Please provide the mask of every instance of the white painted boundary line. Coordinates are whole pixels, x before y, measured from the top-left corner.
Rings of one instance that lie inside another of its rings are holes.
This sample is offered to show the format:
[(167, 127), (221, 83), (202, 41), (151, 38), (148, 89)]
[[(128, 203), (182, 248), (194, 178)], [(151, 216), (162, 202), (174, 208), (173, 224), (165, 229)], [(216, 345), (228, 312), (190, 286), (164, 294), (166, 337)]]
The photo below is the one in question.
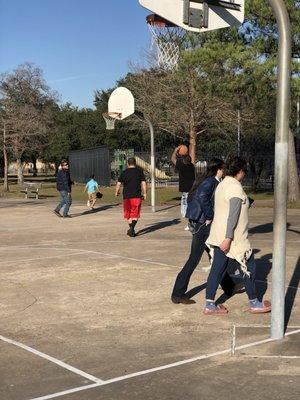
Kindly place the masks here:
[[(52, 256), (40, 257), (25, 259), (19, 259), (3, 261), (0, 261), (0, 264), (9, 264), (13, 263), (14, 264), (18, 262), (37, 261), (41, 261), (45, 259), (60, 258), (78, 255), (82, 255), (85, 253), (81, 251), (79, 252), (70, 253), (66, 254), (56, 255)], [(64, 250), (63, 248), (62, 250)]]
[(99, 384), (99, 383), (103, 383), (104, 381), (87, 373), (76, 368), (66, 363), (46, 354), (21, 343), (5, 337), (1, 335), (0, 336), (0, 340), (4, 341), (5, 342), (16, 346), (36, 355), (49, 361), (57, 365), (74, 373)]
[[(162, 263), (154, 261), (150, 261), (149, 259), (140, 259), (119, 255), (97, 251), (82, 249), (77, 249), (65, 247), (38, 247), (33, 245), (29, 248), (37, 250), (48, 250), (63, 251), (67, 250), (72, 251), (80, 251), (77, 253), (78, 255), (91, 254), (95, 254), (112, 258), (117, 258), (143, 263), (154, 265), (163, 266), (178, 269), (182, 267), (170, 264)], [(42, 260), (48, 258), (57, 258), (65, 256), (69, 256), (76, 255), (75, 253), (68, 254), (68, 255), (38, 258), (36, 260)], [(11, 248), (26, 249), (29, 247), (19, 246), (8, 246), (3, 248), (7, 249)], [(22, 260), (7, 261), (10, 263), (14, 262), (21, 261), (25, 262), (34, 260), (35, 259), (26, 259)], [(290, 286), (286, 285), (285, 288), (290, 288), (298, 291), (300, 288), (298, 287)], [(273, 282), (268, 281), (256, 280), (256, 282), (271, 284)], [(0, 262), (1, 264), (6, 262)]]
[[(179, 268), (178, 266), (170, 264), (157, 262), (148, 260), (129, 257), (116, 254), (106, 253), (103, 252), (84, 249), (79, 249), (64, 247), (31, 247), (31, 249), (40, 250), (50, 250), (63, 251), (67, 250), (72, 251), (78, 251), (82, 252), (79, 254), (94, 254), (102, 256), (104, 256), (112, 258), (118, 258), (137, 262), (150, 264), (175, 268)], [(28, 247), (20, 246), (15, 247), (16, 248), (22, 249), (26, 249)]]
[(272, 359), (277, 359), (275, 358), (284, 359), (300, 359), (300, 356), (292, 356), (274, 355), (267, 355), (263, 356), (255, 355), (245, 355), (242, 357), (249, 358)]
[[(98, 383), (78, 387), (48, 395), (47, 395), (32, 399), (30, 400), (47, 400), (78, 392), (102, 386), (145, 375), (155, 372), (172, 368), (198, 361), (205, 359), (212, 358), (217, 356), (231, 353), (231, 349), (232, 348), (228, 349), (209, 354), (199, 356), (177, 362), (173, 363), (150, 369), (140, 371), (135, 373), (129, 374), (111, 379)], [(251, 347), (271, 342), (277, 342), (273, 339), (269, 338), (262, 340), (258, 341), (249, 343), (249, 344), (239, 346), (234, 350), (240, 350)], [(293, 331), (289, 332), (284, 336), (300, 333), (300, 329)]]

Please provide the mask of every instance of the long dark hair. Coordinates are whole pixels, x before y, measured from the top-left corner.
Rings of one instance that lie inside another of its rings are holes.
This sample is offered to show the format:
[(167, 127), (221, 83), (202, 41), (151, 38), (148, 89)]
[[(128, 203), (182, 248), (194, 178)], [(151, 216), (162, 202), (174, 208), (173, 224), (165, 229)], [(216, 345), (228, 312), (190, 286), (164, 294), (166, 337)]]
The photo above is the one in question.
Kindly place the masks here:
[(206, 174), (199, 175), (197, 176), (188, 196), (188, 202), (192, 201), (193, 198), (198, 188), (203, 182), (207, 178), (216, 176), (218, 170), (223, 169), (226, 167), (225, 163), (222, 159), (214, 158), (209, 161), (207, 168)]

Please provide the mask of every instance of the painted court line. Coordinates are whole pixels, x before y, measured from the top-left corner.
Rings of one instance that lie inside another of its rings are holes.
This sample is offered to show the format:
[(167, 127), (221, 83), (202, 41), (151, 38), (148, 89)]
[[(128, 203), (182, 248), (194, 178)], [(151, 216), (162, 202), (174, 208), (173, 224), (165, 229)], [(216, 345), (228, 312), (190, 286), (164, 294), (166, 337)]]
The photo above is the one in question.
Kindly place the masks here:
[(45, 259), (61, 258), (66, 257), (78, 255), (82, 255), (85, 253), (81, 251), (79, 252), (71, 253), (58, 255), (42, 257), (33, 258), (25, 259), (19, 259), (3, 261), (0, 261), (0, 264), (9, 264), (13, 263), (14, 264), (18, 262), (37, 261), (41, 261)]
[(46, 354), (26, 345), (0, 335), (0, 340), (4, 341), (5, 342), (16, 346), (36, 355), (49, 361), (57, 365), (74, 373), (92, 381), (98, 384), (103, 382), (104, 381), (100, 379), (76, 368), (66, 363)]
[[(145, 375), (155, 372), (164, 370), (188, 364), (205, 359), (212, 358), (217, 356), (231, 353), (231, 349), (232, 348), (228, 349), (209, 354), (199, 356), (177, 362), (150, 369), (144, 370), (134, 373), (125, 375), (104, 381), (101, 383), (97, 383), (78, 387), (48, 395), (32, 399), (30, 400), (47, 400), (82, 391), (110, 384)], [(276, 341), (276, 340), (270, 338), (235, 347), (235, 350), (241, 350), (246, 348), (253, 347), (258, 345)], [(284, 336), (300, 333), (300, 329), (293, 331), (289, 332)]]
[[(57, 258), (67, 256), (78, 255), (91, 254), (95, 254), (112, 258), (118, 258), (138, 262), (154, 265), (163, 266), (178, 269), (182, 267), (170, 264), (153, 261), (149, 259), (140, 259), (114, 254), (97, 251), (82, 249), (77, 249), (65, 247), (32, 247), (36, 245), (32, 245), (31, 249), (40, 250), (48, 250), (63, 251), (67, 250), (72, 251), (80, 251), (77, 253), (70, 253), (66, 255), (46, 257), (34, 259), (19, 260), (9, 261), (11, 263), (13, 262), (24, 261), (41, 260), (49, 258)], [(25, 249), (28, 247), (20, 246), (8, 246), (4, 249), (15, 248), (21, 249)], [(297, 291), (300, 289), (297, 287), (286, 285), (285, 288), (289, 288), (293, 289)], [(264, 283), (273, 284), (269, 281), (255, 280), (260, 283)], [(0, 263), (5, 263), (4, 261)]]
[(255, 355), (245, 355), (242, 357), (249, 358), (257, 358), (270, 359), (274, 359), (278, 358), (283, 359), (299, 359), (300, 357), (300, 356), (292, 356), (274, 355), (261, 355), (263, 356)]
[[(127, 260), (132, 261), (162, 266), (179, 268), (178, 266), (165, 263), (163, 263), (141, 259), (124, 256), (116, 254), (100, 252), (101, 251), (95, 251), (91, 250), (74, 248), (62, 247), (31, 247), (31, 249), (40, 250), (52, 250), (63, 251), (67, 250), (72, 251), (78, 251), (82, 252), (79, 254), (94, 254), (102, 256), (104, 256), (112, 258), (118, 258)], [(27, 248), (23, 246), (14, 246), (14, 248), (25, 249)]]

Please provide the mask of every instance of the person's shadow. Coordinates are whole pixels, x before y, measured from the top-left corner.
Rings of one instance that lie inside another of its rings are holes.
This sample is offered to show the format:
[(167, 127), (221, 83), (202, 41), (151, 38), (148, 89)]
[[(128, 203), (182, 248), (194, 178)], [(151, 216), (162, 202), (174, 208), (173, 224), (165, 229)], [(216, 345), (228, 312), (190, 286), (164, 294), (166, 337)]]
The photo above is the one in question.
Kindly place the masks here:
[(160, 222), (150, 225), (142, 229), (137, 232), (137, 236), (140, 236), (166, 228), (170, 226), (180, 224), (181, 220), (177, 218), (172, 220)]
[(286, 292), (285, 301), (285, 332), (287, 328), (290, 318), (297, 293), (297, 292), (299, 288), (300, 276), (300, 258), (299, 256), (293, 273), (293, 274), (291, 278)]
[[(251, 236), (258, 233), (272, 233), (273, 231), (273, 223), (268, 223), (266, 224), (258, 225), (249, 229), (249, 231), (248, 231)], [(298, 230), (290, 229), (291, 224), (289, 223), (287, 223), (287, 231), (292, 232), (298, 234), (300, 234), (300, 231)]]
[(72, 215), (73, 219), (75, 217), (85, 216), (84, 215), (94, 214), (119, 206), (119, 203), (115, 203), (117, 204), (104, 205), (100, 207), (95, 208), (92, 210), (87, 210), (81, 213), (73, 214)]

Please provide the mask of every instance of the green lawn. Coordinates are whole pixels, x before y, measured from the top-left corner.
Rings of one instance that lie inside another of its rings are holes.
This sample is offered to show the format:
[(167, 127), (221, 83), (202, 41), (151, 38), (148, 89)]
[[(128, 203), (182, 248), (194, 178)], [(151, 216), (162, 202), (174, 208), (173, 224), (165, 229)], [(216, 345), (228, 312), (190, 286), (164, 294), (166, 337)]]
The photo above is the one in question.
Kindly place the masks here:
[[(178, 204), (180, 201), (180, 194), (176, 186), (163, 187), (165, 186), (156, 188), (156, 201), (158, 205), (171, 204)], [(43, 181), (42, 188), (40, 192), (40, 198), (55, 199), (59, 197), (57, 190), (56, 192), (55, 182), (53, 177), (43, 177), (33, 178), (31, 177), (27, 180), (34, 181)], [(273, 207), (273, 193), (269, 191), (263, 191), (254, 194), (250, 193), (249, 194), (253, 199), (257, 201), (257, 205), (264, 207)], [(10, 183), (10, 193), (3, 193), (3, 186), (1, 182), (0, 187), (0, 197), (17, 198), (24, 198), (24, 194), (20, 193), (20, 188), (16, 183), (14, 179)], [(82, 201), (86, 201), (87, 195), (83, 192), (84, 188), (84, 184), (77, 184), (73, 186), (72, 193), (73, 200)], [(108, 204), (111, 203), (115, 203), (119, 201), (114, 195), (114, 187), (100, 189), (105, 194), (101, 202)], [(300, 201), (288, 204), (288, 208), (300, 209)], [(149, 204), (150, 198), (150, 191), (149, 189), (146, 204)]]
[[(180, 202), (180, 194), (176, 187), (161, 187), (156, 190), (157, 195), (156, 200), (158, 205), (169, 204), (176, 204)], [(60, 197), (56, 189), (54, 182), (44, 182), (40, 191), (40, 198), (54, 199)], [(9, 193), (3, 193), (3, 186), (4, 185), (0, 184), (0, 193), (2, 197), (13, 198), (24, 198), (24, 194), (20, 192), (20, 186), (15, 183), (10, 183), (9, 187), (10, 191)], [(101, 202), (106, 203), (114, 203), (120, 201), (120, 198), (116, 198), (114, 194), (115, 190), (114, 186), (109, 188), (101, 188), (101, 192), (102, 192), (104, 196)], [(84, 193), (84, 184), (77, 184), (72, 187), (72, 196), (73, 200), (82, 201), (86, 201), (87, 197), (86, 193)], [(149, 204), (150, 198), (150, 189), (148, 192), (148, 197), (145, 204)], [(30, 181), (34, 181), (31, 178)]]

